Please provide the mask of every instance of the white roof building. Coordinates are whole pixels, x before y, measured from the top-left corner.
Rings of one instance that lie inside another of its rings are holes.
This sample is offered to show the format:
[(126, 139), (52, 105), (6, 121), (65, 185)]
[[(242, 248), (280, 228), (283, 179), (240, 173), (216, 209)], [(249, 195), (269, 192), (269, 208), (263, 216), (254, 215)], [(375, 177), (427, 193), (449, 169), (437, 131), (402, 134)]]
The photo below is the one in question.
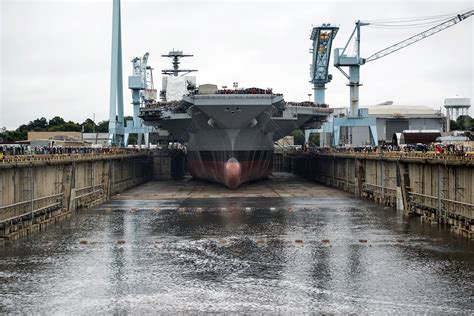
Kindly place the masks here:
[[(403, 132), (405, 130), (434, 130), (442, 133), (447, 130), (447, 122), (446, 117), (441, 111), (428, 106), (420, 105), (394, 104), (390, 101), (380, 104), (360, 107), (362, 113), (368, 113), (368, 117), (376, 117), (376, 122), (377, 134), (379, 143), (384, 142), (391, 142), (394, 134)], [(341, 144), (364, 145), (370, 143), (370, 138), (368, 128), (362, 127), (343, 127), (340, 134)], [(332, 117), (347, 116), (348, 112), (347, 108), (336, 108), (333, 114), (323, 126), (323, 134), (321, 138), (321, 142), (322, 146), (329, 146), (331, 143), (332, 131), (333, 128)]]

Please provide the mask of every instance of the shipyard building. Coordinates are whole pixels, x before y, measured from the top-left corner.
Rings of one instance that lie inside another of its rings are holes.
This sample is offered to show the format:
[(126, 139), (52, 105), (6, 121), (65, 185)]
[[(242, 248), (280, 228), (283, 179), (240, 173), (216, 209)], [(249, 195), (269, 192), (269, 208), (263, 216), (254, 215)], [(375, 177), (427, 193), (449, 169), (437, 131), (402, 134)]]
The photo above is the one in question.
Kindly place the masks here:
[[(365, 107), (360, 109), (361, 116), (376, 117), (376, 122), (378, 145), (391, 143), (394, 134), (403, 132), (405, 130), (436, 130), (442, 133), (447, 131), (448, 122), (446, 116), (440, 111), (427, 106), (396, 104), (390, 101), (384, 103)], [(355, 146), (370, 145), (370, 139), (369, 131), (367, 127), (341, 127), (340, 136), (340, 143), (335, 145), (342, 146), (351, 144)], [(320, 146), (324, 148), (333, 144), (334, 117), (347, 117), (349, 114), (349, 108), (333, 108), (334, 112), (323, 125), (321, 131)]]

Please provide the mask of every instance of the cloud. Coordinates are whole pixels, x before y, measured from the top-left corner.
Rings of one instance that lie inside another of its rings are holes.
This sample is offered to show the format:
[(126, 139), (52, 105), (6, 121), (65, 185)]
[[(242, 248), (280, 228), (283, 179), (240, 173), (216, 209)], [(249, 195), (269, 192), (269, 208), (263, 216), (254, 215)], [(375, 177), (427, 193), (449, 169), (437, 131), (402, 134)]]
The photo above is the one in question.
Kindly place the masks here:
[[(171, 2), (139, 1), (122, 1), (122, 22), (125, 114), (131, 114), (131, 96), (126, 85), (127, 77), (131, 71), (131, 59), (147, 51), (151, 53), (149, 62), (155, 69), (155, 86), (161, 86), (159, 70), (170, 67), (170, 61), (159, 56), (174, 48), (196, 55), (183, 61), (183, 67), (200, 69), (196, 75), (199, 83), (212, 83), (229, 86), (236, 80), (242, 86), (272, 87), (276, 92), (283, 93), (286, 100), (306, 100), (312, 91), (309, 81), (310, 45), (309, 35), (312, 24), (335, 23), (341, 26), (333, 47), (344, 46), (357, 19), (379, 19), (396, 17), (436, 15), (461, 11), (473, 5), (470, 1), (431, 2), (391, 1), (349, 2), (320, 1), (314, 2), (219, 2), (183, 1)], [(53, 1), (1, 1), (1, 76), (0, 125), (12, 128), (40, 116), (51, 117), (59, 115), (68, 120), (83, 121), (95, 113), (98, 120), (107, 119), (109, 92), (112, 1), (99, 2)], [(473, 98), (473, 17), (424, 41), (362, 67), (361, 72), (361, 104), (372, 104), (387, 100), (408, 104), (423, 104), (438, 108), (443, 104), (443, 98), (458, 94)], [(389, 30), (362, 28), (362, 54), (366, 56), (422, 30)], [(345, 106), (350, 102), (346, 79), (332, 66), (334, 80), (328, 84), (326, 99), (332, 106)]]

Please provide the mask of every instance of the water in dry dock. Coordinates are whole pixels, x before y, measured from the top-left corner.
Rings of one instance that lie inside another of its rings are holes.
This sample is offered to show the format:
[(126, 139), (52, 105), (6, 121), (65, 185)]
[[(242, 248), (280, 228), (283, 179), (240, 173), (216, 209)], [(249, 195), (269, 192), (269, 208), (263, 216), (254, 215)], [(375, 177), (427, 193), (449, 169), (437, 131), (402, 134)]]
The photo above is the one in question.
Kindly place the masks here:
[(334, 313), (354, 312), (359, 313), (474, 313), (474, 245), (446, 231), (424, 225), (417, 220), (408, 221), (395, 212), (297, 178), (280, 176), (271, 180), (249, 185), (238, 191), (229, 191), (218, 186), (191, 181), (150, 183), (122, 194), (101, 207), (83, 211), (42, 233), (0, 247), (0, 313), (18, 312), (73, 313), (127, 312), (132, 313), (177, 311), (264, 312), (303, 313), (316, 311)]

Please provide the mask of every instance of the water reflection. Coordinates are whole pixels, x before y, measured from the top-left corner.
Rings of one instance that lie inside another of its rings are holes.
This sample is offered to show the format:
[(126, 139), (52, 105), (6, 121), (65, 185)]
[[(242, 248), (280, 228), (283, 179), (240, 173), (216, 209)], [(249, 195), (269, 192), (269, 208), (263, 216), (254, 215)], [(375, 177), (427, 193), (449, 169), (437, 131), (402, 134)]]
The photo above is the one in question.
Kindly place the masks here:
[(472, 295), (474, 251), (470, 243), (444, 230), (425, 226), (415, 220), (409, 221), (392, 210), (376, 207), (354, 199), (313, 198), (301, 199), (210, 199), (175, 201), (113, 201), (96, 209), (84, 211), (45, 232), (0, 248), (0, 313), (20, 312), (61, 313), (136, 313), (182, 311), (195, 312), (221, 312), (348, 313), (426, 312), (441, 313), (474, 312)]

